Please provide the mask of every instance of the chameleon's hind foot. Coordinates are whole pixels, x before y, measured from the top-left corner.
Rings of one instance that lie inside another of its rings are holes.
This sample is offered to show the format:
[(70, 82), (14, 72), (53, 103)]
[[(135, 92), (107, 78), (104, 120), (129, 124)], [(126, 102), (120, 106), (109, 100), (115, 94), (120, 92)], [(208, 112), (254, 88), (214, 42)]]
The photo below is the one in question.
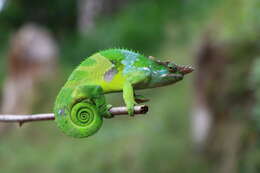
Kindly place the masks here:
[(132, 105), (127, 105), (128, 114), (132, 117), (134, 116), (134, 104), (130, 104)]
[(107, 104), (106, 107), (106, 109), (104, 113), (103, 117), (109, 119), (109, 118), (113, 118), (114, 116), (115, 115), (111, 114), (109, 110), (113, 107), (112, 106), (111, 104)]

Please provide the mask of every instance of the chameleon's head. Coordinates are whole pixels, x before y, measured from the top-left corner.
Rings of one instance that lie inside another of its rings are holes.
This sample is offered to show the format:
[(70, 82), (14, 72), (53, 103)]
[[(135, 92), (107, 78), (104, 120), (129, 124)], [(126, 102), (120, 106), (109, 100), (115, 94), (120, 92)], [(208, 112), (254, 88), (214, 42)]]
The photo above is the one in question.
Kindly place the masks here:
[(172, 62), (166, 61), (159, 61), (157, 60), (155, 64), (156, 67), (153, 67), (157, 70), (152, 70), (151, 79), (148, 84), (150, 88), (163, 86), (175, 83), (183, 79), (184, 75), (185, 75), (195, 70), (190, 66), (186, 66), (178, 65)]

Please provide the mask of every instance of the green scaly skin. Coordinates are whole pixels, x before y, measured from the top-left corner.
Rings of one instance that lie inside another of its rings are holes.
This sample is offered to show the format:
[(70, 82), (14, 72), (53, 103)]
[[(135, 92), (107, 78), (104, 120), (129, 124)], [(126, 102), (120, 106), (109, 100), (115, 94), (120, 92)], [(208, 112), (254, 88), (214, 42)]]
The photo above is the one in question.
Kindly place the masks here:
[(173, 63), (157, 61), (151, 58), (148, 58), (138, 53), (123, 49), (108, 49), (94, 54), (86, 59), (73, 71), (68, 80), (57, 96), (54, 108), (55, 121), (60, 129), (66, 134), (77, 138), (81, 138), (90, 136), (97, 132), (101, 126), (104, 118), (109, 118), (113, 116), (109, 113), (110, 106), (106, 103), (104, 94), (115, 92), (123, 92), (123, 97), (130, 116), (134, 116), (134, 106), (136, 102), (140, 103), (148, 100), (139, 95), (135, 95), (134, 89), (141, 89), (158, 87), (172, 84), (183, 79), (184, 75), (192, 71), (192, 67), (183, 66), (179, 66)]

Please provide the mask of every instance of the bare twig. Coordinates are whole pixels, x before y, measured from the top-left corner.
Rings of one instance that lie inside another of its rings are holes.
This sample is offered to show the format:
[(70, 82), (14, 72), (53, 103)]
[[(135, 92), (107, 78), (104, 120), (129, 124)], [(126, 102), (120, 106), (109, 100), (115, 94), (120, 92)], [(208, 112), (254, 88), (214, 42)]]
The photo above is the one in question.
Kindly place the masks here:
[[(37, 121), (52, 120), (56, 119), (55, 118), (53, 113), (45, 113), (47, 114), (42, 114), (24, 115), (0, 115), (0, 122), (19, 122), (20, 124), (21, 125), (26, 122)], [(115, 116), (124, 115), (128, 114), (127, 109), (126, 107), (113, 107), (108, 111), (112, 112), (110, 113)], [(148, 110), (148, 106), (144, 105), (139, 105), (141, 106), (135, 106), (134, 109), (134, 113), (137, 114), (143, 114), (147, 113)]]

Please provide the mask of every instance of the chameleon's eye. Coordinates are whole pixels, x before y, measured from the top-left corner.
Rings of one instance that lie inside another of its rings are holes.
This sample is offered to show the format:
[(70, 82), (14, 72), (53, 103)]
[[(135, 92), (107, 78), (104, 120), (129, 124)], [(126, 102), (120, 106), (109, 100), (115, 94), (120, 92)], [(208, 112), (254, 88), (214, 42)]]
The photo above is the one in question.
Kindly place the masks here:
[(170, 66), (168, 67), (169, 71), (175, 73), (173, 72), (177, 72), (177, 67), (175, 66)]

